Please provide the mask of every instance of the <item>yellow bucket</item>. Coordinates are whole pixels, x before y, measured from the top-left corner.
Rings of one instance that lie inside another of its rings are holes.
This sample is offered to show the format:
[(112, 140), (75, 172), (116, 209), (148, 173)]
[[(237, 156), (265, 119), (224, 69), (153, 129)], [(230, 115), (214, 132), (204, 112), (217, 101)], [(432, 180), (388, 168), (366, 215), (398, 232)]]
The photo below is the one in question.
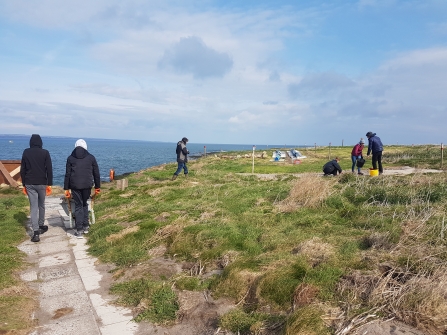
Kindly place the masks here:
[(370, 169), (369, 172), (370, 176), (378, 176), (379, 174), (379, 173), (378, 169)]

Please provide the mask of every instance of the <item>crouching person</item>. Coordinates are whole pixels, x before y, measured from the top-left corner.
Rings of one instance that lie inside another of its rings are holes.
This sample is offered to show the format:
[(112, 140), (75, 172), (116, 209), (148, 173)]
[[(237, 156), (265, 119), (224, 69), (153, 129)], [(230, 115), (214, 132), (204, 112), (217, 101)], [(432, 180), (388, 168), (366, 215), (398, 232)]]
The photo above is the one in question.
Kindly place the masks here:
[(323, 172), (325, 176), (333, 175), (335, 176), (342, 173), (342, 170), (339, 164), (340, 159), (337, 156), (335, 159), (328, 162), (323, 166)]

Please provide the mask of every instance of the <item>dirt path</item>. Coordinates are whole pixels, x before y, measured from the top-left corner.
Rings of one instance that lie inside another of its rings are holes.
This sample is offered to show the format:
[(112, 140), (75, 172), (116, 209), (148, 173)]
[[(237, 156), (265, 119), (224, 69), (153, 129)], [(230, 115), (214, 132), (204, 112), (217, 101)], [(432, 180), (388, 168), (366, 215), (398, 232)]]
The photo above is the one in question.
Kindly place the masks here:
[[(404, 166), (404, 167), (389, 169), (384, 169), (383, 176), (397, 175), (406, 175), (418, 173), (443, 173), (443, 170), (429, 169), (420, 169)], [(311, 174), (311, 175), (322, 176), (322, 173), (282, 173), (274, 174), (276, 173), (267, 174), (253, 173), (255, 174), (249, 173), (237, 173), (238, 175), (249, 176), (255, 175), (261, 179), (270, 180), (278, 179), (278, 178), (292, 175), (298, 177)], [(363, 169), (364, 176), (369, 177), (369, 170)], [(343, 173), (350, 173), (352, 172), (344, 170)]]

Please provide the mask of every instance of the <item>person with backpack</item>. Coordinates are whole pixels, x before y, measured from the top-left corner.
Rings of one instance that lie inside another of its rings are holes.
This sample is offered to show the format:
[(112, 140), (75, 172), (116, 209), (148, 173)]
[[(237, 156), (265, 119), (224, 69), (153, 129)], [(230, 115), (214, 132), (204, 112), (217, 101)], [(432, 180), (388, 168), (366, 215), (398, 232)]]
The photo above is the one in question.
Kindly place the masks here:
[(37, 134), (33, 134), (30, 139), (29, 145), (30, 147), (24, 150), (22, 155), (20, 172), (23, 186), (23, 193), (28, 196), (30, 207), (30, 218), (33, 231), (32, 242), (40, 242), (40, 236), (48, 230), (48, 226), (44, 224), (45, 218), (45, 197), (52, 194), (53, 176), (52, 162), (49, 152), (42, 148), (43, 144), (41, 137)]
[(188, 169), (186, 164), (188, 161), (187, 154), (188, 156), (189, 152), (186, 146), (188, 139), (185, 137), (183, 137), (182, 140), (177, 143), (176, 150), (178, 167), (171, 180), (175, 180), (182, 170), (183, 168), (185, 177), (187, 177), (188, 173)]
[(364, 175), (361, 171), (361, 167), (363, 166), (364, 162), (363, 156), (362, 152), (364, 147), (364, 141), (362, 137), (359, 142), (353, 148), (351, 153), (352, 165), (352, 173), (354, 173), (356, 164), (357, 162), (358, 175)]
[(335, 159), (328, 162), (323, 166), (323, 170), (324, 176), (331, 176), (329, 175), (337, 176), (337, 173), (341, 174), (342, 173), (342, 169), (339, 164), (340, 159), (337, 156)]
[(73, 197), (75, 204), (75, 213), (76, 229), (75, 236), (80, 239), (82, 239), (84, 234), (88, 233), (89, 229), (89, 214), (87, 201), (90, 197), (93, 184), (95, 188), (94, 194), (96, 195), (100, 193), (100, 174), (98, 165), (95, 157), (87, 151), (87, 143), (82, 139), (78, 139), (75, 144), (75, 148), (67, 159), (66, 164), (66, 171), (64, 181), (65, 198)]
[(379, 174), (383, 173), (382, 159), (383, 145), (380, 138), (375, 134), (377, 133), (373, 133), (369, 131), (366, 135), (368, 139), (369, 144), (368, 145), (367, 157), (369, 157), (371, 152), (372, 154), (372, 161), (373, 169), (376, 170), (378, 165)]

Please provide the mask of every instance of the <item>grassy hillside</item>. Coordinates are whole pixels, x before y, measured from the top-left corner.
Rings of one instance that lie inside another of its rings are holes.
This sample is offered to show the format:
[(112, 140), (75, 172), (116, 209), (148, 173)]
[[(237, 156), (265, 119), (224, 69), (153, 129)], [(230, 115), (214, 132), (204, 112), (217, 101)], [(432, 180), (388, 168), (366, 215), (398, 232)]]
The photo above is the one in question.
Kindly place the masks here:
[[(134, 308), (136, 319), (169, 325), (181, 316), (182, 302), (178, 297), (181, 291), (207, 291), (215, 298), (229, 298), (236, 306), (220, 318), (219, 327), (241, 334), (341, 334), (345, 328), (365, 321), (370, 314), (386, 318), (393, 317), (432, 334), (443, 334), (447, 331), (446, 314), (447, 273), (444, 230), (447, 195), (445, 173), (371, 177), (351, 174), (350, 146), (301, 150), (308, 157), (299, 164), (284, 162), (270, 162), (271, 151), (267, 152), (269, 158), (256, 158), (253, 175), (251, 152), (211, 155), (189, 163), (190, 175), (170, 181), (177, 164), (162, 165), (127, 176), (129, 185), (124, 191), (116, 189), (116, 182), (103, 184), (103, 191), (95, 203), (96, 222), (88, 236), (89, 252), (106, 262), (115, 263), (113, 292), (119, 296), (119, 303)], [(16, 299), (19, 306), (26, 303), (4, 294), (19, 284), (11, 273), (20, 267), (22, 256), (11, 248), (24, 238), (21, 224), (25, 219), (27, 199), (13, 192), (6, 197), (0, 197), (4, 226), (12, 235), (0, 234), (0, 241), (7, 252), (2, 252), (2, 273), (10, 273), (2, 278), (0, 302), (7, 303)], [(432, 146), (403, 147), (391, 146), (384, 149), (384, 170), (405, 166), (441, 169), (440, 148)], [(155, 275), (148, 265), (151, 260), (160, 255), (182, 266), (183, 272), (161, 271)], [(326, 160), (339, 156), (345, 173), (338, 177), (322, 177), (321, 169)], [(371, 166), (371, 161), (366, 161), (364, 172)]]
[[(253, 159), (242, 153), (226, 153), (224, 158), (214, 155), (189, 163), (190, 174), (188, 178), (181, 176), (175, 181), (169, 180), (177, 165), (169, 164), (128, 175), (129, 187), (123, 191), (116, 189), (113, 182), (102, 195), (96, 206), (97, 220), (89, 237), (90, 252), (105, 262), (115, 262), (117, 283), (111, 291), (120, 295), (121, 304), (138, 308), (138, 319), (168, 324), (175, 319), (179, 304), (175, 294), (180, 290), (209, 290), (214, 298), (223, 297), (232, 299), (237, 306), (220, 319), (220, 327), (243, 334), (334, 334), (341, 331), (349, 322), (360, 322), (369, 312), (386, 318), (394, 317), (433, 334), (444, 334), (446, 327), (447, 254), (445, 250), (444, 217), (447, 204), (446, 173), (370, 177), (350, 174), (350, 148), (331, 148), (331, 159), (339, 155), (345, 173), (336, 178), (320, 176), (321, 167), (329, 159), (329, 147), (302, 151), (309, 157), (296, 164), (285, 162), (271, 162), (267, 159), (255, 158), (255, 175), (251, 175)], [(406, 165), (422, 168), (440, 168), (440, 152), (438, 148), (425, 147), (387, 147), (384, 153), (384, 169)], [(142, 269), (136, 277), (125, 275), (129, 268), (142, 267), (154, 254), (154, 250), (163, 250), (166, 256), (188, 265), (183, 274), (155, 277)], [(372, 162), (366, 161), (365, 172)]]

